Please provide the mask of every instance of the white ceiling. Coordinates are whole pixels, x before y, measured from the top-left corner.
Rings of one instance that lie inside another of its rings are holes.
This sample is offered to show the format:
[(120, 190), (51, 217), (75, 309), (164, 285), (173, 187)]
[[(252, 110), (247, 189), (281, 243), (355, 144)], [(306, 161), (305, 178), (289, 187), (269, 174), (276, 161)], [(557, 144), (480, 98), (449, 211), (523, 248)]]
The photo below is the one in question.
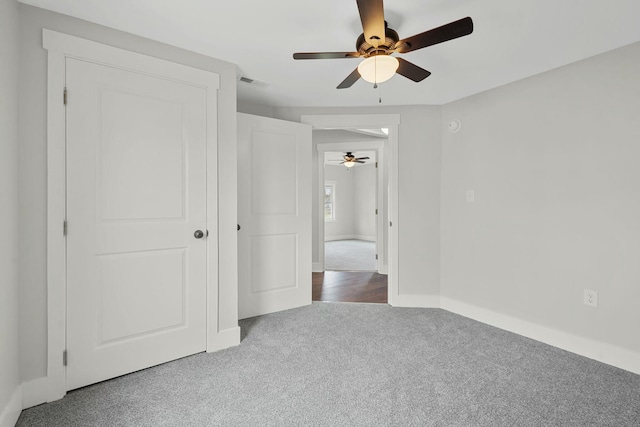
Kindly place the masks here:
[(339, 90), (334, 88), (358, 65), (359, 59), (293, 61), (293, 52), (324, 51), (354, 51), (356, 38), (362, 32), (355, 0), (302, 1), (298, 0), (225, 0), (19, 0), (25, 3), (73, 16), (238, 64), (238, 74), (268, 83), (266, 89), (238, 82), (238, 96), (240, 100), (275, 106), (354, 106), (377, 105), (380, 95), (385, 105), (442, 104), (536, 74), (640, 40), (640, 0), (385, 0), (385, 16), (390, 26), (404, 38), (467, 16), (474, 20), (474, 31), (471, 35), (403, 55), (408, 60), (432, 72), (431, 76), (419, 84), (397, 75), (376, 90), (362, 80), (349, 89)]

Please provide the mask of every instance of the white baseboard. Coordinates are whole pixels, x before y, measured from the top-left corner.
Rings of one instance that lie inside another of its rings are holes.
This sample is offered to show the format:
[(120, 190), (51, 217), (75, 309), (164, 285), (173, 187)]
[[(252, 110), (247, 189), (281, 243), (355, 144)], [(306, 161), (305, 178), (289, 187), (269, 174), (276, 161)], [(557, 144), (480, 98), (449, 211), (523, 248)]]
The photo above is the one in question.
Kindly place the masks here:
[(240, 345), (240, 326), (220, 331), (216, 334), (215, 338), (211, 344), (209, 348), (207, 348), (207, 352), (213, 352), (232, 347)]
[(22, 409), (25, 409), (48, 402), (48, 378), (43, 377), (26, 382), (22, 384)]
[(325, 242), (327, 241), (348, 240), (359, 240), (370, 241), (375, 242), (376, 240), (375, 236), (369, 236), (357, 235), (351, 234), (353, 235), (341, 235), (329, 236), (325, 236)]
[(347, 240), (355, 239), (356, 238), (355, 235), (342, 235), (326, 236), (325, 234), (325, 242), (328, 241)]
[(423, 308), (440, 308), (440, 297), (437, 295), (416, 295), (403, 294), (399, 295), (391, 296), (389, 303), (391, 306), (398, 307)]
[(640, 375), (640, 353), (609, 344), (578, 336), (495, 312), (491, 310), (469, 304), (445, 297), (441, 297), (441, 308), (446, 310), (481, 322), (511, 332), (545, 343), (579, 355), (635, 373)]
[(12, 395), (6, 407), (1, 410), (0, 415), (0, 427), (14, 427), (20, 415), (22, 408), (22, 390), (20, 386), (17, 386)]

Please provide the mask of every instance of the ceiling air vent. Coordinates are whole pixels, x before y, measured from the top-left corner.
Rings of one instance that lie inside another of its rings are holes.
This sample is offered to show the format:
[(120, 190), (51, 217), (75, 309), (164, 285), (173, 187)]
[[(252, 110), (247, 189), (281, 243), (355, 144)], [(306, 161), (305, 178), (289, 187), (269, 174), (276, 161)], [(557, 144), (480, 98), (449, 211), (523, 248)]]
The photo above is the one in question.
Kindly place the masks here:
[(243, 83), (257, 87), (264, 88), (268, 87), (270, 85), (269, 83), (253, 79), (243, 76), (238, 76), (238, 81)]

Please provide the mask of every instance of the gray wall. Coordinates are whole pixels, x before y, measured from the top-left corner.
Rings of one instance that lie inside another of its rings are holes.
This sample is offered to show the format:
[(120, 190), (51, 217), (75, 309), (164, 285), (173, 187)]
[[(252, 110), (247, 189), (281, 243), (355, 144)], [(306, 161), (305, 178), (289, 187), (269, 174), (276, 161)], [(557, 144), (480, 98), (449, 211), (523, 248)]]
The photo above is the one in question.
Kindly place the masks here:
[[(20, 4), (20, 95), (19, 111), (20, 149), (19, 153), (20, 205), (20, 334), (21, 376), (24, 381), (46, 376), (47, 329), (46, 286), (46, 160), (46, 99), (47, 55), (42, 46), (42, 29), (46, 28), (129, 50), (215, 72), (220, 74), (221, 84), (218, 101), (219, 109), (219, 167), (220, 253), (219, 289), (220, 307), (219, 318), (221, 330), (237, 326), (236, 176), (236, 69), (235, 65), (63, 15)], [(211, 260), (214, 266), (218, 260)]]
[[(640, 179), (640, 119), (640, 42), (626, 47), (446, 105), (443, 109), (442, 193), (442, 294), (447, 297), (558, 330), (640, 352), (637, 328), (640, 323)], [(583, 305), (583, 289), (599, 291), (599, 307), (594, 309)], [(452, 119), (460, 119), (463, 125), (458, 133), (448, 133), (445, 125)], [(475, 203), (465, 203), (465, 190), (475, 189)]]
[[(399, 262), (398, 269), (400, 294), (413, 295), (417, 294), (438, 296), (440, 291), (440, 173), (442, 128), (441, 123), (441, 107), (433, 106), (386, 106), (382, 107), (352, 107), (318, 108), (276, 107), (272, 110), (276, 118), (299, 122), (302, 115), (400, 114), (399, 137), (399, 154), (400, 158), (399, 181), (399, 219), (397, 224), (399, 237)], [(316, 139), (314, 131), (314, 144)]]
[(325, 181), (333, 181), (336, 185), (336, 198), (335, 202), (336, 210), (336, 217), (335, 221), (325, 221), (325, 233), (324, 240), (336, 240), (354, 234), (354, 212), (355, 206), (353, 194), (354, 192), (354, 173), (343, 166), (326, 166), (324, 169), (324, 177)]
[(0, 138), (0, 419), (19, 384), (18, 349), (18, 272), (17, 268), (18, 242), (18, 118), (17, 113), (18, 91), (18, 4), (13, 0), (0, 0), (0, 57), (2, 61), (0, 68)]

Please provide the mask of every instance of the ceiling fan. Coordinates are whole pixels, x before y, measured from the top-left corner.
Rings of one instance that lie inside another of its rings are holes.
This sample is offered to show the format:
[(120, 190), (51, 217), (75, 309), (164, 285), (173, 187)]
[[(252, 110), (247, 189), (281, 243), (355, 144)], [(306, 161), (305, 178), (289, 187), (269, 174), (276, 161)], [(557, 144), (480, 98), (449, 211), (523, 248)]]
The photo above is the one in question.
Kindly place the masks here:
[(416, 82), (420, 82), (430, 75), (430, 72), (404, 59), (391, 56), (392, 53), (407, 53), (473, 33), (473, 22), (471, 18), (467, 17), (407, 38), (400, 40), (397, 32), (387, 26), (384, 16), (383, 0), (356, 0), (364, 32), (358, 38), (356, 42), (356, 52), (330, 52), (294, 53), (292, 58), (297, 60), (312, 59), (365, 58), (349, 76), (337, 86), (337, 89), (349, 88), (360, 78), (373, 83), (375, 88), (380, 83), (389, 79), (396, 73)]
[(346, 152), (344, 156), (343, 157), (343, 161), (333, 160), (330, 161), (339, 162), (339, 164), (344, 164), (347, 168), (353, 167), (356, 163), (360, 163), (362, 164), (367, 162), (363, 161), (369, 159), (369, 157), (355, 157), (352, 152)]

